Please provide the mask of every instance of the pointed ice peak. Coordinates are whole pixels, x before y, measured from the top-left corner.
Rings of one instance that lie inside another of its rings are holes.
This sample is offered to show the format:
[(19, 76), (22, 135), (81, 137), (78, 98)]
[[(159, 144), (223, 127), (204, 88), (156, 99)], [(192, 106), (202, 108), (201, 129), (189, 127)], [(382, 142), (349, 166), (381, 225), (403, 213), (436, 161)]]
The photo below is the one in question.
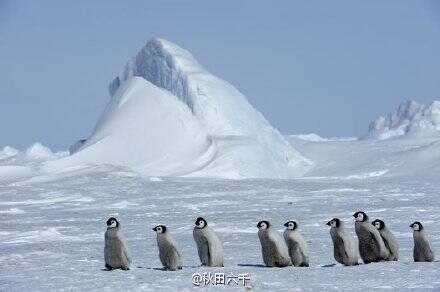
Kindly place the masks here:
[(170, 67), (179, 67), (180, 69), (184, 69), (187, 73), (200, 71), (204, 70), (190, 52), (184, 49), (173, 43), (163, 39), (158, 38), (154, 38), (149, 40), (142, 51), (148, 54), (148, 52), (153, 52), (161, 56), (165, 56), (170, 63)]
[(133, 76), (140, 76), (159, 87), (167, 89), (185, 101), (187, 94), (187, 86), (185, 76), (196, 73), (204, 73), (205, 71), (199, 63), (195, 59), (190, 52), (166, 40), (158, 38), (155, 38), (148, 41), (135, 57), (126, 64), (120, 73), (111, 83), (109, 87), (110, 96), (113, 96), (116, 91), (123, 82)]

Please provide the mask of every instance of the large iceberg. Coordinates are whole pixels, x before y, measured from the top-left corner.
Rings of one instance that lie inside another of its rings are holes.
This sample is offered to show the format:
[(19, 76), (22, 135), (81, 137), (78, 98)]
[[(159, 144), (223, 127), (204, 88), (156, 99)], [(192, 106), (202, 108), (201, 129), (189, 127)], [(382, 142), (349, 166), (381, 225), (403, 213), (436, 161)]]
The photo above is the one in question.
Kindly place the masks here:
[(235, 178), (248, 178), (261, 177), (286, 178), (301, 175), (311, 167), (312, 163), (296, 151), (277, 130), (273, 128), (236, 88), (206, 71), (189, 52), (167, 41), (160, 39), (153, 39), (148, 42), (135, 58), (126, 64), (120, 74), (111, 82), (109, 89), (111, 100), (90, 137), (74, 147), (71, 156), (49, 164), (48, 167), (67, 167), (73, 164), (104, 163), (116, 165), (127, 166), (147, 175), (158, 176), (201, 176)]
[(401, 103), (396, 111), (387, 115), (386, 117), (381, 117), (371, 123), (369, 127), (369, 132), (366, 138), (380, 139), (380, 140), (411, 134), (432, 133), (440, 130), (440, 101), (434, 101), (429, 105), (423, 105), (411, 100)]

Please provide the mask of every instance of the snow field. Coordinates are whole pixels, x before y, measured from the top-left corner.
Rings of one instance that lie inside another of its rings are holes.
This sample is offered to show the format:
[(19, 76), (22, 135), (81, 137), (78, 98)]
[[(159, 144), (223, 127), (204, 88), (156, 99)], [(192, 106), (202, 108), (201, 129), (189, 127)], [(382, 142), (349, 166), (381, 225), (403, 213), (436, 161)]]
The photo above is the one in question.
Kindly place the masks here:
[[(107, 168), (57, 180), (20, 185), (1, 185), (0, 215), (3, 227), (0, 237), (2, 271), (0, 278), (2, 289), (25, 290), (31, 283), (36, 290), (113, 290), (117, 289), (155, 291), (192, 290), (196, 288), (191, 283), (192, 274), (200, 272), (224, 272), (228, 274), (250, 273), (252, 289), (259, 291), (324, 290), (369, 290), (391, 288), (440, 289), (440, 263), (412, 263), (412, 232), (408, 225), (415, 220), (423, 222), (428, 232), (435, 252), (440, 249), (440, 207), (437, 203), (440, 184), (420, 178), (404, 182), (390, 178), (373, 178), (360, 180), (306, 179), (282, 180), (243, 180), (237, 181), (165, 178), (159, 181), (128, 175), (118, 169)], [(365, 210), (370, 217), (383, 219), (394, 233), (400, 244), (401, 261), (378, 263), (353, 267), (329, 266), (335, 263), (327, 221), (335, 216), (344, 220), (349, 231), (354, 235), (354, 222), (351, 215), (358, 210)], [(263, 268), (256, 224), (260, 219), (267, 219), (281, 231), (288, 218), (296, 220), (310, 247), (310, 268)], [(104, 265), (103, 254), (105, 223), (110, 215), (119, 218), (134, 261), (131, 271), (102, 271)], [(200, 268), (192, 232), (194, 221), (198, 215), (204, 216), (220, 237), (224, 245), (225, 268)], [(181, 247), (184, 269), (177, 272), (161, 271), (154, 231), (150, 229), (160, 223), (167, 226)], [(225, 290), (236, 290), (237, 286), (229, 286)]]

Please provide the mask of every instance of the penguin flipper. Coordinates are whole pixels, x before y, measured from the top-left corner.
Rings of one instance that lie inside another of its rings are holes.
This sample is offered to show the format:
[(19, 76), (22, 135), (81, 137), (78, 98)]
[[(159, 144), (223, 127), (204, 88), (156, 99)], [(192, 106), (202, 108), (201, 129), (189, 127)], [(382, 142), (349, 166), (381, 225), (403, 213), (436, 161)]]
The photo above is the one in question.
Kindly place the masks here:
[(335, 243), (335, 259), (340, 263), (342, 263), (346, 261), (347, 258), (348, 260), (348, 255), (346, 251), (346, 244), (343, 237), (337, 235), (334, 237)]
[(210, 255), (209, 244), (208, 240), (204, 237), (201, 239), (203, 239), (200, 243), (199, 256), (202, 263), (202, 265), (209, 265), (210, 263)]
[(386, 238), (382, 236), (381, 236), (384, 243), (386, 250), (387, 248), (388, 254), (388, 260), (392, 259), (393, 258), (392, 255), (392, 250), (393, 250), (390, 244)]
[[(388, 257), (389, 253), (382, 238), (382, 237), (378, 231), (377, 233), (375, 232), (369, 231), (369, 234), (371, 239), (371, 243), (374, 248), (377, 252), (377, 257), (381, 259), (385, 259)], [(386, 255), (385, 257), (385, 253), (386, 251)]]

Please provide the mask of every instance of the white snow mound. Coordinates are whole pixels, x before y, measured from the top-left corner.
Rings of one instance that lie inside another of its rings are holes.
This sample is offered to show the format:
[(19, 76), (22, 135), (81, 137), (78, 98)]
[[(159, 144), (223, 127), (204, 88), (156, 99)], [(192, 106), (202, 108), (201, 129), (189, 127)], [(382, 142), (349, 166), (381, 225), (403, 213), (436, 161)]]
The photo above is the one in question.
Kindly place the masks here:
[(109, 88), (112, 98), (90, 137), (71, 152), (72, 156), (47, 164), (48, 168), (68, 167), (76, 164), (105, 163), (130, 167), (146, 175), (153, 176), (203, 176), (233, 178), (269, 177), (284, 178), (301, 175), (311, 167), (312, 163), (295, 151), (282, 135), (268, 123), (261, 113), (254, 109), (243, 95), (230, 84), (212, 75), (199, 65), (189, 52), (165, 40), (155, 39), (149, 41), (136, 57), (125, 66), (119, 76), (114, 79)]
[(2, 150), (0, 152), (0, 160), (6, 159), (17, 155), (19, 154), (19, 151), (16, 149), (12, 147), (8, 146), (4, 146)]
[(49, 160), (58, 158), (57, 154), (53, 153), (49, 148), (37, 142), (32, 145), (26, 150), (25, 154), (28, 159), (33, 160)]
[(30, 177), (37, 174), (40, 166), (49, 161), (53, 161), (66, 156), (67, 152), (53, 152), (47, 147), (37, 142), (33, 144), (25, 150), (21, 151), (9, 146), (5, 146), (0, 152), (0, 182), (19, 180), (25, 178)]
[(338, 137), (324, 138), (314, 133), (310, 133), (308, 134), (304, 134), (288, 135), (287, 138), (288, 140), (292, 138), (300, 139), (300, 140), (312, 142), (324, 142), (343, 141), (354, 141), (358, 139), (359, 138), (353, 137)]
[(394, 137), (402, 136), (408, 134), (432, 133), (434, 131), (440, 131), (440, 101), (434, 101), (429, 105), (423, 105), (411, 100), (403, 102), (400, 104), (396, 112), (388, 114), (386, 117), (381, 117), (371, 123), (369, 127), (369, 131), (367, 138), (377, 139), (382, 140)]

